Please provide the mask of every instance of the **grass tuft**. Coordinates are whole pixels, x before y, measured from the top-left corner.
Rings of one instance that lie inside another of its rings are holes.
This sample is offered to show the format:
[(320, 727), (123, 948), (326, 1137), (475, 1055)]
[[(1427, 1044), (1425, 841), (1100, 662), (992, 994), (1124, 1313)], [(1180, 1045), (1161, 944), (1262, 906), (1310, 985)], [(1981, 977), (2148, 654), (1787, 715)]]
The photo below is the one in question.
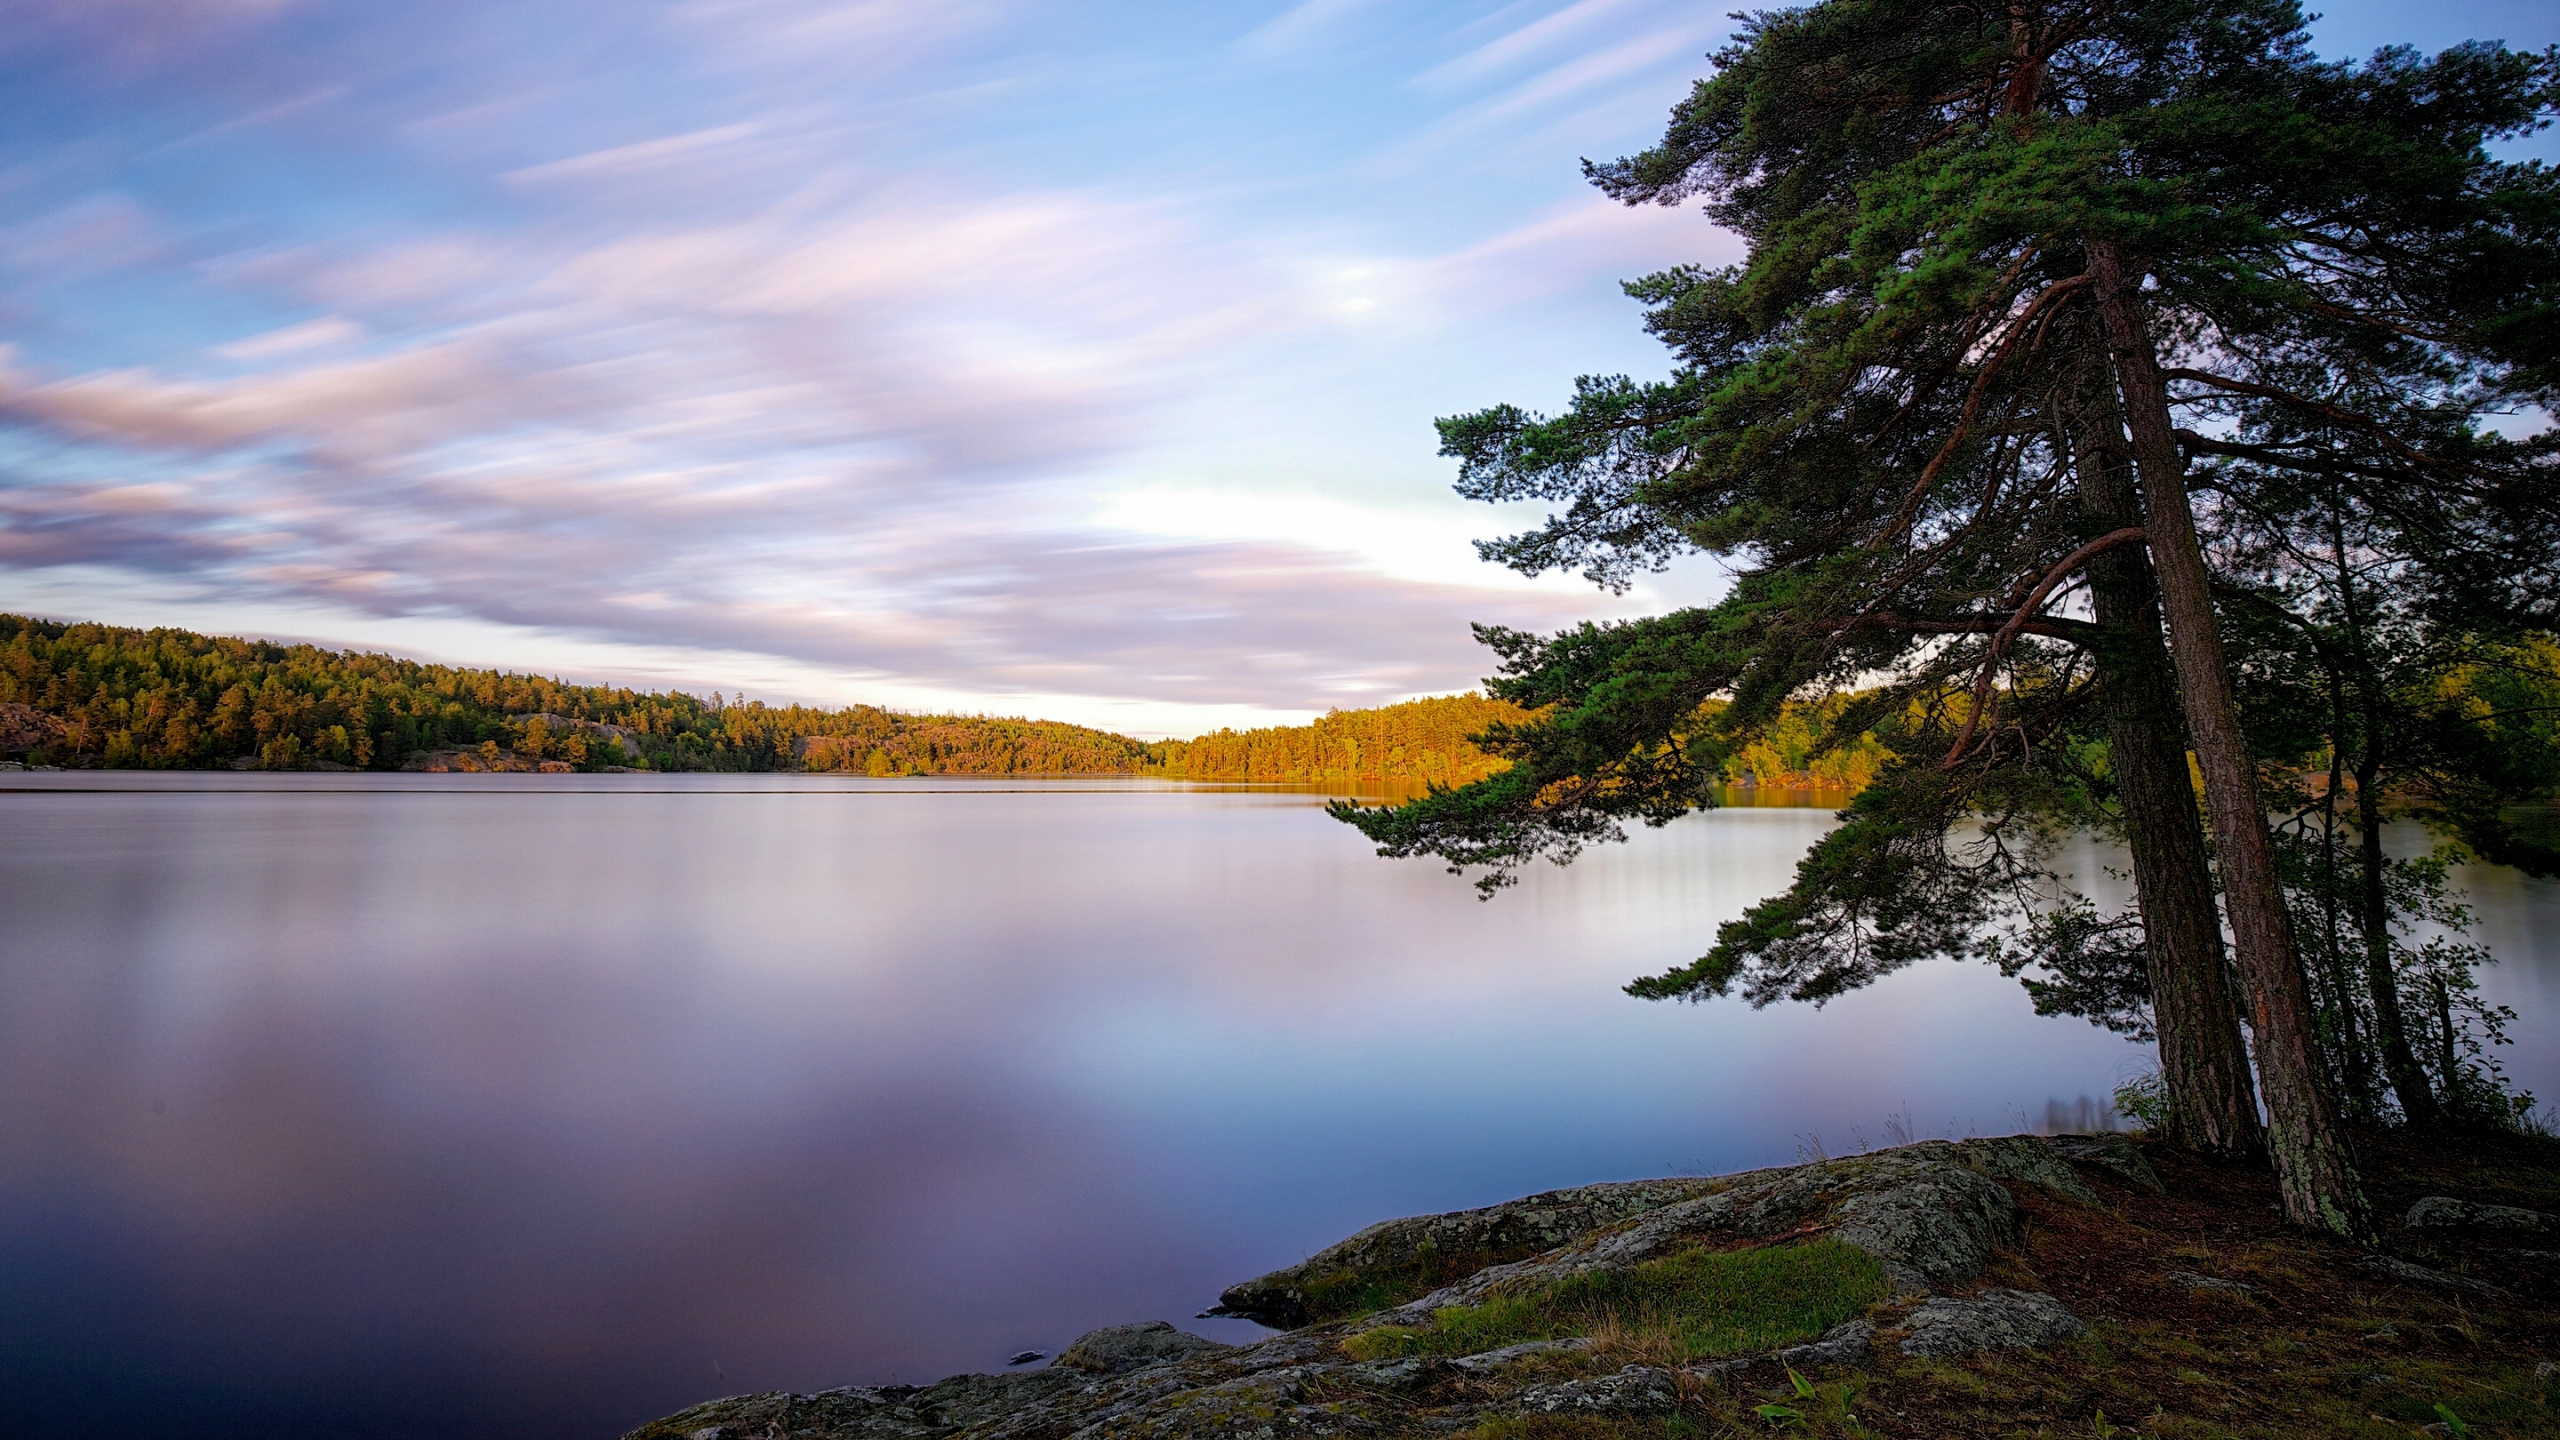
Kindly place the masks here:
[(1695, 1249), (1621, 1270), (1572, 1276), (1523, 1293), (1495, 1297), (1480, 1305), (1439, 1310), (1429, 1326), (1375, 1328), (1344, 1340), (1345, 1350), (1362, 1361), (1420, 1355), (1465, 1355), (1526, 1341), (1608, 1332), (1634, 1345), (1666, 1347), (1687, 1358), (1761, 1351), (1814, 1337), (1887, 1296), (1888, 1288), (1881, 1267), (1869, 1254), (1828, 1239), (1807, 1244), (1728, 1252)]

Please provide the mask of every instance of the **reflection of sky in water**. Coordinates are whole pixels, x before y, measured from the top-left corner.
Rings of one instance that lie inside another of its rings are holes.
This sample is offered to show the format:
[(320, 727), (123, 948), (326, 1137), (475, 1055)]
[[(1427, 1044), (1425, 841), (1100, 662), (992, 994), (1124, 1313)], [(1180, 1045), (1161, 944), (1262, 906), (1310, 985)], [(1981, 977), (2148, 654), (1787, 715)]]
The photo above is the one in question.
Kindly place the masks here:
[[(259, 785), (263, 794), (0, 794), (0, 1377), (38, 1433), (376, 1433), (603, 1434), (719, 1391), (932, 1377), (1120, 1320), (1187, 1317), (1226, 1283), (1294, 1259), (1372, 1220), (1587, 1180), (1788, 1161), (1808, 1138), (1851, 1149), (1906, 1108), (1924, 1132), (2013, 1129), (2051, 1099), (2103, 1093), (2139, 1056), (2084, 1024), (2034, 1020), (2016, 987), (1984, 968), (1924, 967), (1819, 1011), (1642, 1005), (1616, 987), (1696, 954), (1744, 901), (1780, 886), (1824, 811), (1728, 810), (1536, 874), (1490, 905), (1429, 863), (1383, 863), (1300, 795), (1163, 793), (1162, 787), (582, 781), (579, 796), (440, 780), (424, 794), (331, 789), (322, 777), (114, 777), (118, 785)], [(2515, 956), (2493, 983), (2526, 1014), (2514, 1070), (2546, 1095), (2560, 1091), (2546, 1028), (2556, 887), (2474, 876), (2487, 939)]]

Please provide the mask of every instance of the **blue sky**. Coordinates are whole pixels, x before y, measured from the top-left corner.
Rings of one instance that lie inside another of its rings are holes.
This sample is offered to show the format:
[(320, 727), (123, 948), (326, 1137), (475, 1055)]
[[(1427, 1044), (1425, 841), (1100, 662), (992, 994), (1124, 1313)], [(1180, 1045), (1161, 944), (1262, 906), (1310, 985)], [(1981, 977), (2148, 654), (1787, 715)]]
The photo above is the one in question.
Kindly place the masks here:
[[(1480, 565), (1467, 542), (1535, 521), (1455, 500), (1429, 421), (1498, 400), (1555, 405), (1578, 373), (1660, 371), (1617, 280), (1737, 250), (1693, 212), (1618, 209), (1581, 184), (1576, 161), (1643, 147), (1731, 23), (1720, 7), (1638, 0), (1112, 4), (991, 0), (13, 0), (0, 53), (0, 610), (322, 640), (566, 675), (784, 698), (1049, 715), (1152, 736), (1467, 688), (1487, 668), (1467, 621), (1539, 626), (1658, 608), (1712, 592), (1705, 568), (1676, 571), (1622, 599)], [(2560, 38), (2554, 6), (2335, 5), (2315, 29), (2327, 54), (2491, 37), (2537, 48)]]

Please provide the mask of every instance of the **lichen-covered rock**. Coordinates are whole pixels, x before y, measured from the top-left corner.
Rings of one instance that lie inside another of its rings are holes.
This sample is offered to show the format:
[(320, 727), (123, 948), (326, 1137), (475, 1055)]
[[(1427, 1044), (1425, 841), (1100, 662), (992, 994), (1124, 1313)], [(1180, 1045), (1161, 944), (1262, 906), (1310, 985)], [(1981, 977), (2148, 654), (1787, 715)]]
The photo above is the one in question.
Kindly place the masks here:
[(1678, 1402), (1677, 1387), (1669, 1372), (1653, 1367), (1632, 1364), (1614, 1374), (1598, 1378), (1527, 1387), (1511, 1400), (1511, 1406), (1525, 1413), (1552, 1414), (1659, 1414), (1673, 1410)]
[(1339, 1373), (1349, 1382), (1370, 1388), (1402, 1392), (1425, 1388), (1452, 1370), (1451, 1362), (1435, 1357), (1407, 1357), (1356, 1364)]
[(2392, 1282), (2493, 1299), (2506, 1299), (2509, 1292), (2494, 1283), (2443, 1272), (2392, 1257), (2367, 1256), (2360, 1262), (2360, 1268)]
[(1539, 1355), (1570, 1353), (1590, 1347), (1593, 1342), (1587, 1337), (1565, 1337), (1553, 1339), (1523, 1342), (1453, 1359), (1450, 1364), (1458, 1369), (1472, 1373), (1489, 1372), (1520, 1360)]
[(2018, 1211), (2010, 1193), (1976, 1169), (1927, 1157), (1895, 1154), (1896, 1164), (1883, 1168), (1832, 1208), (1833, 1238), (1875, 1255), (1900, 1290), (1922, 1291), (1964, 1282), (1980, 1272), (1997, 1246), (2014, 1236)]
[(2219, 1294), (2260, 1303), (2265, 1299), (2264, 1293), (2259, 1287), (2243, 1282), (2182, 1271), (2170, 1271), (2165, 1277), (2172, 1283), (2197, 1292)]
[(2050, 1294), (1994, 1288), (1972, 1299), (1932, 1298), (1918, 1307), (1902, 1322), (1907, 1333), (1899, 1348), (1905, 1354), (1933, 1358), (1948, 1358), (1994, 1349), (2039, 1347), (2075, 1337), (2086, 1329), (2082, 1322)]
[(1708, 1192), (1720, 1181), (1676, 1179), (1602, 1184), (1548, 1192), (1490, 1207), (1379, 1222), (1295, 1265), (1228, 1287), (1209, 1314), (1244, 1318), (1277, 1328), (1294, 1328), (1326, 1316), (1328, 1289), (1358, 1289), (1362, 1280), (1428, 1285), (1455, 1279), (1483, 1265), (1551, 1249), (1594, 1230)]
[(1862, 1366), (1871, 1358), (1873, 1338), (1877, 1328), (1873, 1321), (1854, 1318), (1832, 1328), (1817, 1341), (1777, 1350), (1771, 1358), (1782, 1365), (1803, 1368), (1819, 1365)]
[(2048, 1141), (2054, 1152), (2070, 1162), (2107, 1170), (2124, 1180), (2154, 1194), (2163, 1193), (2164, 1187), (2156, 1172), (2141, 1153), (2124, 1135), (2112, 1133), (2054, 1135)]
[(2087, 1189), (2065, 1166), (2041, 1170), (2007, 1143), (1934, 1141), (1871, 1154), (1727, 1177), (1726, 1188), (1650, 1211), (1525, 1260), (1486, 1267), (1412, 1302), (1371, 1316), (1364, 1324), (1422, 1324), (1438, 1309), (1479, 1303), (1498, 1291), (1596, 1271), (1622, 1269), (1691, 1245), (1824, 1234), (1875, 1255), (1898, 1288), (1913, 1294), (1961, 1283), (1978, 1273), (1996, 1248), (2015, 1233), (2018, 1211), (2010, 1192), (1983, 1172), (1977, 1161), (2011, 1172), (2052, 1176)]
[(1194, 1440), (1213, 1435), (1228, 1440), (1260, 1440), (1364, 1434), (1381, 1428), (1378, 1422), (1357, 1405), (1339, 1401), (1310, 1401), (1304, 1369), (1292, 1368), (1262, 1373), (1175, 1394), (1159, 1403), (1101, 1419), (1073, 1433), (1081, 1440)]
[(2504, 1235), (2541, 1235), (2560, 1234), (2560, 1216), (2518, 1207), (2471, 1202), (2443, 1196), (2427, 1196), (2413, 1203), (2404, 1223), (2410, 1229), (2445, 1230)]
[(811, 1394), (771, 1393), (729, 1398), (703, 1404), (630, 1432), (626, 1440), (851, 1440), (932, 1440), (983, 1425), (1090, 1382), (1073, 1372), (1037, 1371), (1008, 1375), (971, 1374), (951, 1377), (929, 1387), (896, 1386), (848, 1387)]
[(1064, 1368), (1102, 1377), (1232, 1347), (1178, 1330), (1169, 1323), (1161, 1320), (1097, 1329), (1077, 1339), (1053, 1362), (1053, 1368)]

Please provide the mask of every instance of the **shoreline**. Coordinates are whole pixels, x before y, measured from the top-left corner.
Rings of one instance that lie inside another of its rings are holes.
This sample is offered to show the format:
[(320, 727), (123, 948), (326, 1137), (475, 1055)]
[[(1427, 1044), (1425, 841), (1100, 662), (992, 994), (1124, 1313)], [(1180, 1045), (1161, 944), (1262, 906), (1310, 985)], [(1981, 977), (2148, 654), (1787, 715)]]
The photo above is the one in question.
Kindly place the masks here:
[(2450, 1410), (2471, 1434), (2548, 1433), (2504, 1426), (2560, 1419), (2560, 1252), (2560, 1200), (2560, 1140), (2509, 1134), (2435, 1139), (2380, 1132), (2365, 1138), (2379, 1198), (2404, 1217), (2386, 1253), (2367, 1254), (2272, 1223), (2272, 1177), (2115, 1133), (1940, 1141), (1733, 1175), (1595, 1184), (1471, 1210), (1379, 1222), (1298, 1264), (1228, 1287), (1212, 1312), (1290, 1328), (1232, 1348), (1151, 1320), (1088, 1332), (1045, 1368), (954, 1376), (939, 1382), (727, 1397), (631, 1429), (622, 1440), (1195, 1440), (1296, 1436), (1635, 1437), (1754, 1433), (1773, 1420), (1821, 1421), (1820, 1434), (1922, 1436), (2089, 1430), (2113, 1415), (2146, 1436), (2407, 1435)]

